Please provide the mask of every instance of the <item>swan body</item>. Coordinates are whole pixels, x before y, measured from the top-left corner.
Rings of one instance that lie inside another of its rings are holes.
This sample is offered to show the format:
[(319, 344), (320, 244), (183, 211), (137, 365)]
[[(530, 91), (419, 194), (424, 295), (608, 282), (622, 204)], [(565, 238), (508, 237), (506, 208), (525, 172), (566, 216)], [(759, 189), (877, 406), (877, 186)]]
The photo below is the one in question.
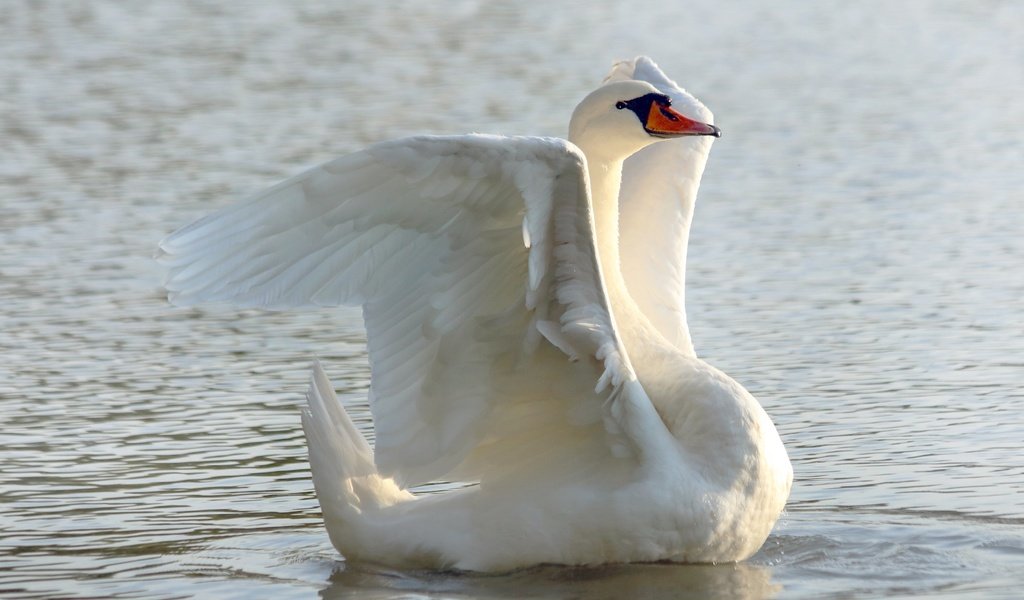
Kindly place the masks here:
[[(377, 435), (373, 450), (344, 411), (319, 363), (315, 367), (303, 416), (313, 478), (331, 542), (348, 559), (402, 566), (500, 571), (541, 563), (580, 564), (646, 561), (718, 562), (743, 560), (760, 548), (783, 508), (793, 479), (790, 464), (774, 425), (755, 399), (733, 380), (694, 355), (683, 316), (668, 309), (668, 319), (650, 318), (631, 291), (650, 282), (640, 278), (630, 287), (620, 266), (619, 205), (624, 160), (662, 140), (717, 135), (717, 128), (669, 108), (670, 98), (648, 81), (615, 77), (582, 100), (571, 119), (569, 139), (485, 136), (417, 137), (382, 143), (314, 168), (257, 196), (186, 226), (160, 243), (170, 300), (181, 305), (218, 300), (273, 309), (358, 303), (363, 308), (372, 371), (370, 397)], [(438, 479), (479, 484), (440, 494), (414, 496), (408, 488)]]

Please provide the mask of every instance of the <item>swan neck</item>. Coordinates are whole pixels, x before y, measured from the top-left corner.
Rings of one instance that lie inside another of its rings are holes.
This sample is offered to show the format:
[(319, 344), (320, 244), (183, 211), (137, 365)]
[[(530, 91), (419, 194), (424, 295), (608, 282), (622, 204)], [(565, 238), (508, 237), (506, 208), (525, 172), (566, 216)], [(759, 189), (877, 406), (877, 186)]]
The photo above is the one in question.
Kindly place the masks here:
[(710, 143), (703, 140), (678, 140), (641, 151), (638, 156), (625, 162), (620, 193), (620, 238), (621, 268), (626, 285), (641, 310), (672, 344), (689, 355), (695, 355), (686, 319), (685, 294), (687, 252), (697, 193)]
[(598, 256), (606, 286), (611, 297), (612, 303), (616, 308), (622, 307), (628, 295), (622, 274), (619, 244), (619, 196), (621, 183), (623, 160), (599, 158), (588, 165), (594, 214)]
[(594, 222), (597, 257), (613, 320), (623, 343), (632, 359), (643, 362), (652, 353), (658, 354), (671, 349), (671, 344), (653, 325), (630, 293), (624, 276), (620, 245), (621, 241), (619, 204), (624, 163), (629, 153), (618, 153), (623, 149), (610, 147), (599, 136), (580, 136), (575, 142), (586, 156)]

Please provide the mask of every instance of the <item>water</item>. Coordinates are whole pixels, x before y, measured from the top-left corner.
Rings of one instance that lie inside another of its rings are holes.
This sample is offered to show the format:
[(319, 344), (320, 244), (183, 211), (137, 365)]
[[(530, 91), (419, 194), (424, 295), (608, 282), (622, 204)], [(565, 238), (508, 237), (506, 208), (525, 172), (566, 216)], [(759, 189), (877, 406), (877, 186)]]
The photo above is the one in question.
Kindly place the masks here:
[[(705, 598), (1016, 597), (1024, 580), (1024, 412), (1024, 276), (1024, 168), (1024, 6), (1015, 2), (769, 3), (518, 3), (318, 3), (97, 2), (0, 4), (0, 586), (11, 597), (262, 597)], [(787, 512), (761, 552), (745, 564), (695, 567), (664, 565), (532, 570), (498, 578), (376, 571), (344, 565), (326, 539), (307, 469), (298, 415), (311, 358), (319, 355), (346, 401), (362, 402), (368, 375), (358, 312), (274, 314), (216, 308), (181, 311), (164, 304), (152, 252), (156, 241), (181, 224), (309, 166), (377, 140), (417, 133), (493, 132), (562, 135), (572, 106), (602, 77), (612, 59), (647, 53), (713, 108), (726, 135), (715, 144), (697, 211), (690, 255), (689, 312), (699, 352), (751, 389), (774, 418), (793, 459), (797, 479)]]

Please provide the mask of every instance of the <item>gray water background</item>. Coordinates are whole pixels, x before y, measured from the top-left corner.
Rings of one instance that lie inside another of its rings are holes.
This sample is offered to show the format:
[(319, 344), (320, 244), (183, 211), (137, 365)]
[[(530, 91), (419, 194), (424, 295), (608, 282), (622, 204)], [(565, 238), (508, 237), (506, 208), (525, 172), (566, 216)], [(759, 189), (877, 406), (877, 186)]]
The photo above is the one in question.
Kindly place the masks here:
[[(1024, 582), (1024, 131), (1024, 4), (1012, 1), (802, 2), (344, 2), (96, 2), (0, 2), (0, 595), (15, 597), (437, 597), (730, 598), (1017, 597)], [(748, 387), (772, 414), (792, 456), (797, 478), (787, 511), (759, 555), (741, 565), (543, 568), (498, 578), (393, 572), (346, 566), (326, 540), (308, 471), (298, 413), (312, 357), (318, 356), (367, 432), (371, 427), (364, 397), (368, 377), (360, 315), (350, 310), (274, 314), (223, 308), (177, 309), (165, 304), (152, 254), (157, 240), (182, 224), (308, 167), (372, 142), (417, 133), (563, 134), (573, 105), (600, 80), (614, 59), (647, 53), (711, 107), (726, 135), (715, 144), (698, 203), (690, 252), (688, 310), (698, 352)]]

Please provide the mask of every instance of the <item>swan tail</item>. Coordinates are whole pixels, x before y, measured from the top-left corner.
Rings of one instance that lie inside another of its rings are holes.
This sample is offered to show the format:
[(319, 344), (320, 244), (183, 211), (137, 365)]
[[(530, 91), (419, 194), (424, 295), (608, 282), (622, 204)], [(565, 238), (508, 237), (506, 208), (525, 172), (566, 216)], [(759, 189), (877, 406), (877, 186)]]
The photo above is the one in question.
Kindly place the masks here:
[(408, 491), (400, 489), (391, 478), (385, 478), (380, 475), (375, 464), (372, 450), (343, 407), (319, 362), (315, 362), (307, 396), (307, 406), (302, 409), (302, 423), (307, 442), (309, 461), (315, 489), (329, 535), (334, 546), (349, 558), (360, 554), (361, 540), (367, 532), (369, 514), (376, 510), (414, 498)]

